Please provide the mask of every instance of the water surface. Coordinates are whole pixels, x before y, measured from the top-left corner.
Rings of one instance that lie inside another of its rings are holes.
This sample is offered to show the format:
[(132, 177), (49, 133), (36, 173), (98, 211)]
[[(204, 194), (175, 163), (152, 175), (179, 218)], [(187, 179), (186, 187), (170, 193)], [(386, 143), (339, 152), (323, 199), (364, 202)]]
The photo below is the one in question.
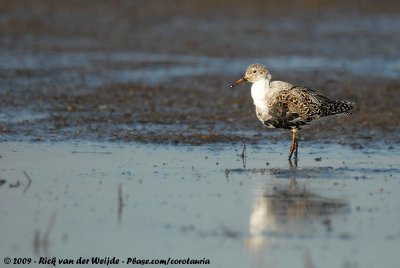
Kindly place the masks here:
[[(375, 267), (379, 266), (394, 267), (398, 261), (397, 253), (400, 249), (399, 208), (400, 172), (397, 164), (400, 159), (398, 150), (371, 149), (355, 150), (344, 146), (302, 143), (298, 165), (286, 161), (286, 153), (280, 153), (287, 144), (283, 143), (248, 146), (245, 163), (240, 155), (243, 147), (220, 144), (200, 147), (147, 145), (134, 143), (112, 144), (81, 142), (72, 145), (68, 143), (1, 143), (0, 177), (5, 181), (0, 188), (0, 203), (9, 205), (0, 207), (1, 225), (5, 231), (0, 234), (0, 248), (3, 256), (50, 257), (117, 257), (123, 259), (128, 257), (147, 258), (208, 258), (212, 267), (286, 267), (313, 264), (317, 267)], [(32, 181), (31, 185), (23, 172), (28, 174)], [(49, 231), (49, 220), (53, 224)]]

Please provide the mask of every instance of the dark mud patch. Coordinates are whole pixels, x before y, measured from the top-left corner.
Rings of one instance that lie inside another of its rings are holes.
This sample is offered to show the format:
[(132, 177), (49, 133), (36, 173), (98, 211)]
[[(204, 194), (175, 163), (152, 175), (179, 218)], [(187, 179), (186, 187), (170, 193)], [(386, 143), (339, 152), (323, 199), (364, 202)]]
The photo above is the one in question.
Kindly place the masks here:
[(394, 0), (389, 7), (366, 1), (362, 5), (345, 2), (314, 1), (310, 4), (282, 2), (258, 1), (251, 4), (233, 1), (179, 1), (173, 6), (167, 1), (120, 1), (107, 3), (96, 1), (73, 1), (66, 3), (58, 1), (2, 1), (0, 8), (1, 49), (0, 60), (0, 140), (62, 140), (77, 139), (199, 144), (221, 142), (259, 142), (265, 140), (290, 139), (288, 131), (266, 130), (256, 119), (248, 85), (232, 90), (227, 87), (244, 73), (247, 64), (260, 60), (268, 64), (274, 79), (311, 87), (334, 99), (347, 99), (357, 102), (357, 108), (351, 116), (318, 123), (308, 130), (300, 133), (300, 139), (348, 144), (355, 148), (364, 148), (378, 141), (390, 144), (400, 144), (399, 130), (400, 112), (399, 83), (397, 76), (399, 69), (398, 48), (400, 19), (392, 13), (400, 9)]
[[(285, 131), (265, 129), (256, 119), (248, 85), (234, 90), (227, 88), (224, 83), (230, 78), (207, 77), (207, 82), (203, 85), (204, 77), (185, 77), (193, 83), (177, 80), (172, 85), (148, 86), (133, 84), (112, 84), (91, 89), (83, 88), (73, 88), (67, 89), (49, 86), (18, 91), (9, 89), (0, 93), (0, 103), (3, 108), (1, 127), (2, 139), (24, 139), (59, 140), (83, 138), (116, 141), (138, 141), (143, 142), (200, 144), (218, 142), (257, 142), (264, 140), (289, 139), (289, 133)], [(360, 82), (357, 90), (350, 87), (339, 88), (328, 86), (335, 83), (324, 83), (318, 76), (311, 79), (325, 88), (322, 92), (333, 97), (356, 100), (358, 106), (351, 116), (343, 118), (332, 118), (322, 122), (300, 133), (300, 139), (349, 144), (356, 148), (362, 148), (375, 141), (390, 143), (400, 143), (399, 135), (392, 135), (400, 126), (400, 105), (398, 95), (400, 84), (390, 80), (385, 86)]]

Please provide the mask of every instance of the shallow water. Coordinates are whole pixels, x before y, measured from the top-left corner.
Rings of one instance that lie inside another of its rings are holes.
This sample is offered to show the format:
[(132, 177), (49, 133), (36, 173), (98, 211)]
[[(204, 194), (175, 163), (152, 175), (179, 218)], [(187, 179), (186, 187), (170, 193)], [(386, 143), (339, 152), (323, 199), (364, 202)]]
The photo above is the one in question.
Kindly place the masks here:
[[(286, 160), (287, 143), (268, 144), (247, 146), (245, 159), (241, 158), (242, 147), (220, 144), (205, 146), (172, 146), (131, 143), (100, 143), (92, 142), (66, 143), (10, 143), (1, 143), (0, 178), (5, 181), (0, 188), (0, 224), (4, 231), (0, 235), (0, 249), (2, 256), (17, 257), (31, 257), (35, 260), (40, 256), (63, 258), (93, 257), (144, 258), (207, 258), (213, 267), (395, 267), (399, 260), (397, 253), (400, 249), (400, 201), (397, 193), (400, 189), (399, 150), (373, 149), (355, 150), (345, 146), (318, 144), (302, 141), (298, 164)], [(32, 179), (30, 186), (24, 171)]]
[[(224, 76), (243, 75), (244, 67), (256, 62), (261, 62), (267, 65), (273, 72), (304, 72), (309, 73), (324, 69), (327, 75), (331, 73), (345, 73), (349, 76), (359, 75), (374, 78), (396, 79), (400, 71), (400, 57), (387, 57), (378, 54), (360, 58), (352, 58), (341, 56), (336, 57), (321, 55), (301, 55), (301, 54), (246, 58), (237, 58), (196, 56), (148, 53), (125, 53), (117, 52), (113, 53), (85, 52), (69, 52), (26, 54), (19, 55), (4, 51), (0, 56), (0, 68), (5, 71), (19, 69), (38, 70), (38, 76), (16, 77), (12, 82), (14, 86), (38, 86), (50, 83), (72, 83), (76, 86), (85, 87), (96, 87), (112, 83), (140, 83), (146, 85), (156, 86), (180, 77), (193, 76), (224, 75)], [(90, 71), (98, 68), (97, 72)]]
[[(210, 267), (395, 267), (399, 262), (400, 240), (399, 164), (400, 88), (400, 34), (400, 5), (394, 0), (378, 5), (373, 1), (354, 2), (344, 1), (251, 1), (223, 0), (161, 1), (3, 1), (0, 5), (0, 202), (0, 262), (2, 266), (5, 257), (55, 257), (59, 258), (98, 257), (138, 258), (210, 259)], [(267, 65), (274, 79), (307, 86), (333, 99), (345, 99), (357, 102), (357, 107), (349, 117), (324, 121), (300, 132), (299, 163), (286, 161), (290, 140), (289, 132), (262, 128), (255, 115), (248, 84), (231, 90), (228, 86), (243, 75), (247, 66), (255, 61)], [(241, 158), (243, 141), (247, 143), (247, 157)]]

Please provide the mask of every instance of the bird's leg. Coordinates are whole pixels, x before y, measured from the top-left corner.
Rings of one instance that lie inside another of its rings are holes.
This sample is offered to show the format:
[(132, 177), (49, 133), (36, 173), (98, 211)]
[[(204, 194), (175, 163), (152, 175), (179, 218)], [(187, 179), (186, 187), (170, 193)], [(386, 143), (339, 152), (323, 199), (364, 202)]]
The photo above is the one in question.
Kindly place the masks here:
[(298, 141), (296, 137), (295, 138), (295, 149), (294, 147), (295, 153), (295, 162), (297, 163), (298, 149)]
[(296, 150), (295, 158), (296, 157), (297, 159), (297, 147), (296, 132), (292, 130), (291, 133), (292, 131), (292, 144), (290, 148), (290, 153), (288, 159), (292, 159), (291, 158), (293, 154), (294, 150)]
[(296, 157), (294, 157), (294, 163), (293, 163), (291, 158), (288, 159), (290, 169), (293, 171), (296, 171), (297, 169), (297, 164), (298, 162)]

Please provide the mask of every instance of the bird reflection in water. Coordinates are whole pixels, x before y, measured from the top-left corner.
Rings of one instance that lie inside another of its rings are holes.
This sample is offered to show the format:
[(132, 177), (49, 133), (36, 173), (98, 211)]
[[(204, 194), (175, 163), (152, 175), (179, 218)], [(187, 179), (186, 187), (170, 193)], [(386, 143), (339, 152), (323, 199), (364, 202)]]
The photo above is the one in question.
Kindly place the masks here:
[[(254, 262), (260, 267), (264, 267), (264, 261), (268, 248), (272, 246), (279, 246), (280, 239), (284, 238), (299, 237), (299, 238), (312, 236), (315, 231), (315, 224), (310, 224), (317, 219), (318, 223), (327, 222), (330, 226), (330, 221), (325, 220), (331, 215), (348, 213), (348, 203), (346, 200), (326, 198), (307, 190), (305, 184), (301, 185), (297, 183), (295, 179), (297, 167), (297, 163), (293, 163), (289, 160), (289, 170), (282, 170), (283, 173), (288, 175), (289, 183), (285, 180), (280, 180), (274, 183), (263, 192), (259, 193), (254, 202), (249, 220), (249, 236), (245, 241), (245, 246)], [(273, 175), (280, 172), (275, 171), (271, 172), (266, 168), (265, 174)], [(317, 174), (313, 174), (318, 176), (318, 169), (314, 169)], [(260, 169), (255, 172), (260, 175)]]

